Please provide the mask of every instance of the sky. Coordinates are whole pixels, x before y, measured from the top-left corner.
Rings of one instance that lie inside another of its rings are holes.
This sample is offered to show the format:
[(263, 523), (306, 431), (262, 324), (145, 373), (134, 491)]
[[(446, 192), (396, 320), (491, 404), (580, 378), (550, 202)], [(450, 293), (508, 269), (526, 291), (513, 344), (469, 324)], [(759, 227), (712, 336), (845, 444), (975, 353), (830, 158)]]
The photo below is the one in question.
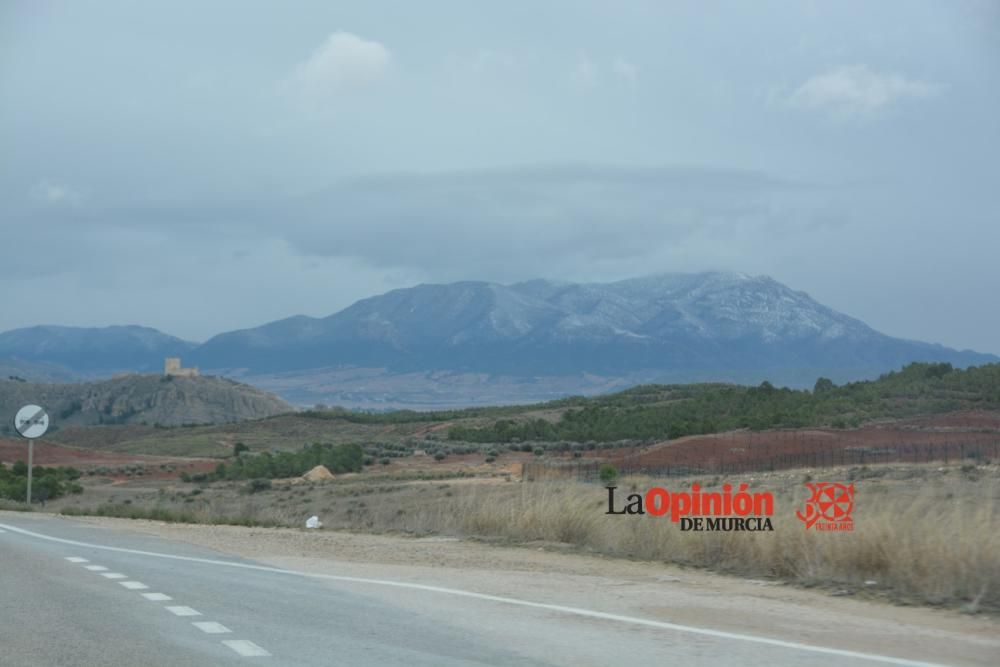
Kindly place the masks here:
[(852, 2), (293, 2), (53, 2), (0, 2), (0, 297), (0, 330), (40, 324), (87, 326), (140, 323), (192, 340), (297, 314), (325, 316), (367, 296), (424, 282), (554, 280), (601, 282), (654, 273), (722, 270), (767, 275), (892, 335), (1000, 354), (1000, 4), (988, 0)]

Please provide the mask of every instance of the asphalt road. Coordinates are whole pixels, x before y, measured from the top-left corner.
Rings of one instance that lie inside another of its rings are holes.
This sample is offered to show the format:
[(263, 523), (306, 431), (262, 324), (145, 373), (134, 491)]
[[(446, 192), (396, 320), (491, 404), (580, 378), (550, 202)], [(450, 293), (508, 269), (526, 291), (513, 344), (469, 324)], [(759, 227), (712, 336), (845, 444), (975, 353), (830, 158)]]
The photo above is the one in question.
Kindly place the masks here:
[(454, 665), (692, 665), (720, 666), (928, 664), (876, 655), (858, 655), (815, 647), (546, 604), (544, 600), (518, 600), (384, 580), (308, 576), (235, 558), (191, 545), (58, 518), (5, 514), (0, 519), (0, 664), (20, 667), (276, 665), (392, 665), (448, 667)]

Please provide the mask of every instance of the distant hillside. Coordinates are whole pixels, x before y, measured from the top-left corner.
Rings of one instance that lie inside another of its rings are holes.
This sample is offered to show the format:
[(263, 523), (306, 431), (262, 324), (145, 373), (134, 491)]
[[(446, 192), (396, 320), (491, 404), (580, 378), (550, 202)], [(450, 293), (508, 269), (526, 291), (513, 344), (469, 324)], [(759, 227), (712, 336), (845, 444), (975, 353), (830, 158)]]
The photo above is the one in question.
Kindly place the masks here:
[(79, 381), (83, 378), (79, 374), (64, 366), (43, 362), (28, 362), (17, 359), (0, 359), (0, 379), (19, 379), (37, 382), (68, 382)]
[(265, 417), (292, 410), (290, 406), (278, 398), (252, 387), (226, 379), (213, 377), (184, 378), (147, 375), (132, 375), (105, 381), (73, 384), (40, 384), (11, 380), (0, 380), (0, 414), (4, 415), (2, 429), (5, 434), (11, 434), (13, 416), (19, 407), (28, 403), (38, 404), (46, 408), (50, 416), (52, 428), (106, 424), (158, 424), (166, 426), (221, 423)]
[[(476, 282), (416, 286), (365, 299), (325, 319), (300, 316), (214, 337), (191, 353), (192, 362), (279, 391), (301, 403), (322, 401), (360, 406), (426, 404), (429, 396), (439, 406), (532, 400), (651, 382), (723, 381), (755, 384), (766, 379), (778, 385), (809, 386), (818, 375), (840, 382), (870, 378), (913, 361), (952, 363), (960, 367), (998, 361), (996, 356), (887, 336), (768, 277), (714, 272), (698, 274), (664, 274), (604, 284), (556, 283), (540, 280), (510, 285)], [(350, 378), (344, 369), (377, 369), (377, 377)]]
[(944, 362), (959, 367), (997, 362), (997, 356), (888, 336), (768, 277), (716, 272), (695, 274), (662, 274), (608, 283), (560, 283), (538, 280), (508, 285), (473, 281), (415, 286), (364, 299), (326, 318), (296, 316), (253, 328), (219, 334), (200, 346), (140, 326), (97, 329), (38, 327), (0, 334), (0, 363), (56, 378), (59, 369), (92, 377), (114, 370), (158, 370), (165, 356), (182, 356), (185, 363), (269, 390), (301, 405), (328, 403), (365, 408), (440, 408), (547, 400), (575, 394), (594, 395), (645, 383), (723, 382), (753, 384), (767, 380), (778, 386), (807, 387), (820, 375), (839, 383), (870, 378), (912, 362)]
[(599, 398), (566, 400), (582, 409), (566, 410), (557, 421), (538, 419), (515, 422), (509, 418), (499, 419), (488, 426), (453, 425), (449, 430), (449, 439), (478, 442), (575, 441), (615, 441), (629, 439), (662, 439), (743, 429), (823, 427), (848, 428), (878, 420), (921, 416), (963, 410), (1000, 410), (1000, 363), (961, 370), (946, 363), (915, 363), (874, 380), (838, 386), (825, 377), (817, 380), (812, 391), (779, 389), (766, 382), (756, 387), (713, 384), (671, 385), (647, 385)]
[(255, 374), (342, 365), (387, 368), (401, 372), (435, 370), (479, 372), (520, 376), (580, 374), (619, 375), (643, 371), (658, 371), (700, 379), (709, 371), (721, 376), (750, 370), (773, 374), (772, 381), (806, 369), (823, 371), (880, 372), (914, 361), (943, 361), (963, 366), (996, 361), (997, 357), (886, 336), (853, 318), (837, 312), (769, 278), (723, 273), (667, 274), (604, 284), (569, 284), (535, 281), (507, 286), (478, 282), (417, 286), (366, 299), (328, 318), (293, 317), (256, 328), (215, 336), (192, 353), (192, 359), (206, 368), (244, 368)]
[(415, 449), (464, 455), (471, 449), (533, 451), (539, 447), (554, 453), (589, 450), (618, 442), (647, 443), (693, 435), (745, 429), (755, 432), (776, 428), (833, 428), (849, 436), (856, 427), (905, 429), (913, 425), (890, 425), (895, 420), (956, 412), (951, 426), (938, 435), (953, 443), (995, 432), (1000, 408), (1000, 363), (958, 371), (945, 364), (913, 364), (875, 380), (838, 386), (827, 380), (814, 381), (814, 390), (792, 390), (763, 385), (752, 387), (720, 384), (648, 385), (592, 398), (573, 397), (540, 404), (426, 412), (404, 411), (369, 413), (332, 409), (297, 412), (262, 420), (189, 428), (162, 429), (137, 426), (111, 426), (63, 429), (52, 440), (68, 445), (133, 453), (231, 457), (235, 442), (242, 442), (253, 451), (301, 450), (303, 443), (361, 443), (375, 460), (412, 455)]
[(147, 327), (135, 326), (112, 326), (100, 328), (87, 328), (44, 325), (12, 330), (0, 333), (0, 367), (20, 368), (32, 379), (46, 379), (50, 377), (71, 374), (90, 376), (105, 376), (120, 372), (143, 372), (158, 371), (163, 368), (163, 358), (170, 356), (182, 356), (194, 349), (195, 344)]

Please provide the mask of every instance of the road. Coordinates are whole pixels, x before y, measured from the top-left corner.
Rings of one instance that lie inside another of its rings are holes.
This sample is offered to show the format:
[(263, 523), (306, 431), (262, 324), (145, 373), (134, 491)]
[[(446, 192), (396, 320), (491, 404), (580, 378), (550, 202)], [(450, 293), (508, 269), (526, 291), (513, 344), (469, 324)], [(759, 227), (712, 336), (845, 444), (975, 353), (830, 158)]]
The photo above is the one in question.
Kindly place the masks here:
[(740, 665), (920, 665), (943, 664), (802, 643), (787, 639), (727, 632), (526, 599), (484, 594), (390, 578), (370, 579), (286, 570), (182, 542), (61, 518), (2, 512), (0, 516), (0, 664), (24, 667), (116, 666), (289, 665), (393, 665), (446, 667), (453, 665)]

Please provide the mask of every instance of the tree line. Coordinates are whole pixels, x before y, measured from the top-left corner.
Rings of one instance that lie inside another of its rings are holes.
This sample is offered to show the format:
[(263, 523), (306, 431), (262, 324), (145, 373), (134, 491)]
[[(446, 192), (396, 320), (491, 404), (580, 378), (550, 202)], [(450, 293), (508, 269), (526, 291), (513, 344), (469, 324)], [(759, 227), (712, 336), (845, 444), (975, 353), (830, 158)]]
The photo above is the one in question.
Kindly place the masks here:
[(183, 481), (205, 481), (288, 478), (300, 476), (319, 465), (323, 465), (333, 473), (361, 472), (365, 453), (359, 444), (328, 444), (314, 443), (296, 451), (251, 453), (244, 449), (239, 451), (229, 464), (220, 463), (212, 473), (203, 473), (192, 475), (185, 473), (181, 475)]
[(839, 387), (827, 378), (819, 378), (811, 391), (777, 388), (766, 381), (755, 387), (715, 384), (689, 385), (645, 385), (607, 397), (577, 400), (583, 407), (567, 409), (557, 421), (501, 419), (482, 427), (454, 425), (447, 434), (450, 440), (470, 442), (577, 441), (607, 441), (674, 438), (738, 429), (751, 429), (819, 427), (850, 428), (875, 418), (902, 417), (964, 409), (1000, 409), (1000, 363), (959, 370), (946, 363), (914, 363), (872, 381), (852, 382)]

